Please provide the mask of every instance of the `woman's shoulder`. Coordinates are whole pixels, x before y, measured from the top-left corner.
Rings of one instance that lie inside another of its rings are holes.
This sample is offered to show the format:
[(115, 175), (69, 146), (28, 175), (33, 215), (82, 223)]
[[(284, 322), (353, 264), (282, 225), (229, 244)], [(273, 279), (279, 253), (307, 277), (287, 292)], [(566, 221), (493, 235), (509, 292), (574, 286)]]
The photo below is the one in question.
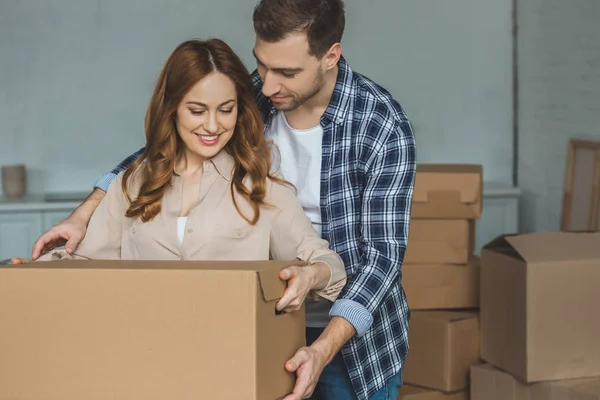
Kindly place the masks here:
[(267, 177), (266, 182), (266, 202), (281, 200), (286, 200), (295, 199), (297, 195), (294, 187), (290, 184), (286, 182), (280, 180)]

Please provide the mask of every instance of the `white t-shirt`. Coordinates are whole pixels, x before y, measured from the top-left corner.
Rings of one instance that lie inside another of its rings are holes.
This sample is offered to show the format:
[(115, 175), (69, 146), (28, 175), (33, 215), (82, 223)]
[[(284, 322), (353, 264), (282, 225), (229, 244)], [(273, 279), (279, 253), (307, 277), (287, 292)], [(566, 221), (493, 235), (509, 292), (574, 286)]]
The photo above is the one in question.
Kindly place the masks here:
[[(322, 151), (322, 142), (323, 130), (321, 125), (308, 129), (301, 130), (290, 127), (283, 112), (279, 112), (274, 116), (265, 136), (277, 146), (273, 150), (273, 166), (277, 174), (296, 186), (298, 198), (305, 212), (312, 222), (314, 227), (321, 236), (321, 217), (320, 194)], [(318, 301), (306, 300), (306, 326), (311, 327), (325, 327), (329, 320), (329, 311), (331, 307), (331, 302), (324, 300)]]
[(180, 245), (182, 244), (184, 236), (186, 223), (187, 221), (187, 217), (178, 217), (177, 224), (177, 234), (179, 239)]
[(320, 184), (321, 161), (322, 155), (322, 140), (323, 130), (320, 125), (309, 129), (303, 130), (294, 129), (290, 127), (283, 112), (278, 112), (273, 119), (266, 134), (267, 138), (277, 146), (273, 150), (273, 168), (278, 169), (277, 174), (296, 186), (299, 200), (305, 212), (312, 222), (316, 230), (321, 234)]

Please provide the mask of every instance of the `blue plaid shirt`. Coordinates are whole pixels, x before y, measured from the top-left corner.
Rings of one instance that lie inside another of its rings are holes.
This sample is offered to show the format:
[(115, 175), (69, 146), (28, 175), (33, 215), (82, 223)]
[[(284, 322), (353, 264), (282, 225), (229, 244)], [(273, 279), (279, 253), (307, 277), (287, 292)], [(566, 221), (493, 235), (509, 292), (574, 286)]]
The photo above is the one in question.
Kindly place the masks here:
[[(331, 101), (321, 119), (323, 130), (321, 184), (322, 235), (345, 262), (349, 282), (331, 308), (330, 316), (342, 316), (356, 328), (357, 334), (343, 347), (342, 352), (353, 386), (360, 400), (366, 400), (384, 386), (386, 382), (402, 368), (408, 349), (409, 308), (401, 283), (401, 268), (407, 242), (416, 166), (415, 142), (410, 124), (402, 108), (386, 90), (367, 78), (351, 70), (344, 58), (339, 61), (339, 73)], [(277, 111), (261, 91), (262, 82), (256, 70), (253, 75), (258, 105), (263, 115), (266, 130)], [(102, 176), (95, 186), (106, 191), (113, 178), (142, 153), (142, 149), (127, 158), (111, 172)]]

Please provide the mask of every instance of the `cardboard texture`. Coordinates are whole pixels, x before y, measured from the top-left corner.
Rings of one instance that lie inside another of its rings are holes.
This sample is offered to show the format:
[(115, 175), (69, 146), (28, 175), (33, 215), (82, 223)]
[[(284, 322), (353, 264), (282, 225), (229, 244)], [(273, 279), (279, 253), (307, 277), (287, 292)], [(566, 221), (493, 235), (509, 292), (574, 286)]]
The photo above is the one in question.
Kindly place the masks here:
[(476, 219), (480, 217), (482, 210), (482, 166), (473, 164), (419, 164), (417, 168), (411, 213), (411, 218), (456, 219)]
[(170, 399), (275, 400), (291, 392), (295, 381), (294, 375), (285, 371), (284, 364), (305, 342), (304, 310), (276, 316), (274, 305), (285, 289), (285, 283), (278, 278), (278, 270), (295, 262), (262, 261), (250, 262), (135, 261), (79, 261), (69, 260), (27, 264), (22, 267), (0, 267), (0, 354), (0, 399), (23, 400), (97, 400), (118, 399), (137, 400)]
[(511, 375), (495, 368), (488, 364), (471, 366), (471, 383), (470, 396), (471, 400), (600, 400), (600, 378), (574, 379), (543, 382), (527, 384), (521, 382)]
[(410, 227), (410, 233), (404, 263), (434, 263), (465, 264), (469, 261), (469, 256), (473, 253), (475, 236), (474, 231), (475, 225), (473, 220), (449, 220), (419, 219), (411, 218)]
[(408, 303), (411, 310), (441, 309), (474, 308), (479, 308), (480, 271), (479, 260), (478, 256), (473, 256), (468, 265), (430, 264), (406, 264), (402, 266), (402, 284), (406, 294)]
[(403, 371), (403, 381), (408, 384), (448, 392), (468, 389), (470, 366), (479, 362), (479, 336), (478, 315), (474, 312), (440, 311), (416, 311), (411, 313), (411, 322), (409, 334), (409, 342), (411, 347)]
[(468, 400), (469, 396), (467, 391), (463, 391), (451, 393), (445, 393), (429, 389), (423, 388), (407, 385), (403, 385), (399, 390), (397, 399), (400, 400)]
[(600, 233), (541, 232), (529, 234), (503, 236), (487, 244), (482, 250), (480, 311), (481, 315), (482, 347), (481, 356), (485, 361), (511, 373), (525, 382), (531, 382), (600, 376), (600, 319), (598, 312), (600, 297)]

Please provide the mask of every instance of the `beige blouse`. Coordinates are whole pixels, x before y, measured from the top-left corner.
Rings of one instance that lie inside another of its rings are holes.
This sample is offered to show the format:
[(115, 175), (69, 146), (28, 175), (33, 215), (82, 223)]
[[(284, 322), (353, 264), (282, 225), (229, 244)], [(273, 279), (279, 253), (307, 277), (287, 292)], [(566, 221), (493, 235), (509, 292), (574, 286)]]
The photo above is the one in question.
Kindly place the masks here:
[[(232, 200), (230, 188), (234, 164), (233, 158), (222, 150), (216, 157), (205, 162), (198, 200), (188, 215), (184, 236), (181, 243), (177, 234), (177, 221), (181, 210), (182, 192), (182, 182), (180, 176), (173, 174), (172, 185), (163, 196), (161, 212), (151, 221), (144, 223), (138, 218), (128, 218), (124, 216), (129, 204), (121, 188), (122, 172), (111, 184), (106, 195), (91, 218), (85, 237), (72, 256), (61, 250), (52, 252), (38, 259), (43, 261), (67, 258), (94, 259), (169, 260), (292, 260), (296, 258), (311, 263), (320, 261), (329, 265), (331, 272), (330, 281), (324, 289), (311, 294), (310, 299), (324, 298), (334, 302), (346, 282), (346, 274), (342, 260), (316, 232), (291, 188), (269, 180), (265, 201), (274, 207), (261, 207), (260, 218), (256, 225), (251, 225), (240, 216)], [(142, 175), (139, 168), (129, 179), (132, 197), (136, 194), (141, 184)], [(251, 205), (236, 193), (236, 200), (239, 207), (248, 218), (253, 217)]]

